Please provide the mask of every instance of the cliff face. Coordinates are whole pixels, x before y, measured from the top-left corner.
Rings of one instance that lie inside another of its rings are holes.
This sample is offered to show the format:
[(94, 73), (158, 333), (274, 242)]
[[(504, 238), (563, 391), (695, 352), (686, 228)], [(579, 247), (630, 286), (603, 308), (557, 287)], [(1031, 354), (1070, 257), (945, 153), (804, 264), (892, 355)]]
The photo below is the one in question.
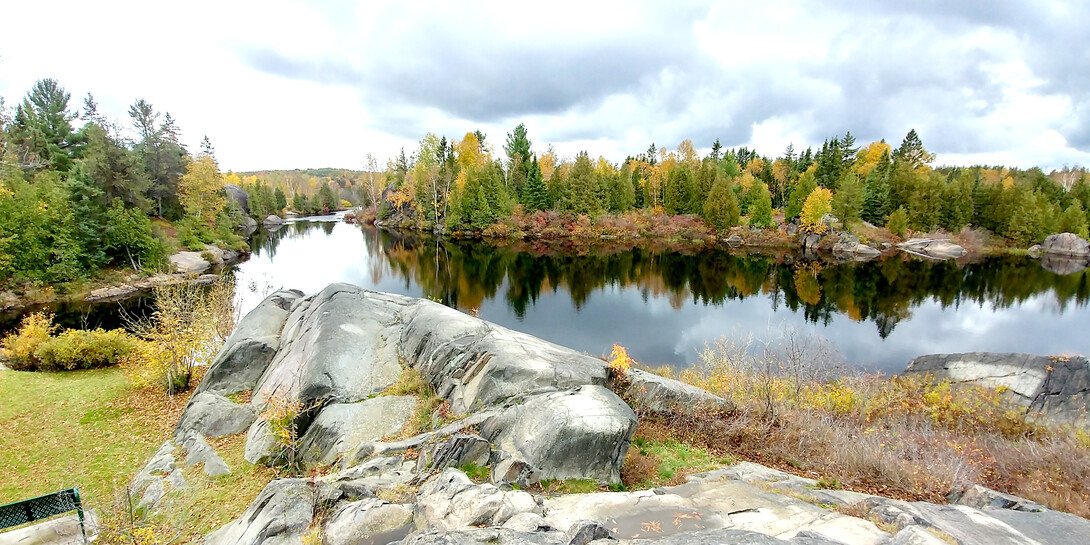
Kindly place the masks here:
[[(953, 506), (900, 502), (882, 497), (818, 488), (818, 482), (745, 462), (687, 478), (688, 483), (654, 490), (549, 496), (523, 490), (544, 479), (588, 479), (616, 484), (637, 423), (636, 411), (728, 406), (726, 401), (694, 387), (633, 370), (620, 398), (611, 388), (605, 361), (467, 315), (433, 302), (336, 284), (308, 297), (297, 291), (275, 292), (242, 320), (213, 362), (173, 434), (131, 484), (142, 509), (153, 509), (169, 494), (186, 486), (180, 467), (199, 466), (211, 476), (231, 471), (206, 438), (246, 433), (245, 458), (254, 463), (285, 463), (286, 450), (267, 411), (286, 400), (301, 408), (292, 420), (297, 433), (289, 460), (303, 469), (325, 466), (324, 476), (272, 480), (243, 515), (204, 538), (211, 545), (258, 545), (312, 542), (317, 530), (324, 544), (393, 543), (504, 543), (583, 544), (598, 540), (675, 543), (918, 544), (941, 543), (926, 527), (960, 543), (1069, 543), (1070, 531), (1090, 536), (1090, 522), (984, 489), (967, 491)], [(405, 369), (413, 369), (445, 405), (431, 416), (433, 429), (413, 435), (405, 432), (421, 417), (422, 397), (403, 385)], [(461, 468), (487, 468), (474, 481)], [(830, 510), (829, 506), (849, 507), (863, 518)]]
[(977, 353), (923, 355), (911, 361), (904, 374), (931, 374), (937, 379), (960, 383), (974, 383), (989, 386), (1006, 388), (1011, 401), (1023, 407), (1029, 413), (1084, 427), (1090, 427), (1087, 412), (1088, 395), (1090, 391), (1090, 362), (1083, 356), (1063, 357), (1010, 353)]

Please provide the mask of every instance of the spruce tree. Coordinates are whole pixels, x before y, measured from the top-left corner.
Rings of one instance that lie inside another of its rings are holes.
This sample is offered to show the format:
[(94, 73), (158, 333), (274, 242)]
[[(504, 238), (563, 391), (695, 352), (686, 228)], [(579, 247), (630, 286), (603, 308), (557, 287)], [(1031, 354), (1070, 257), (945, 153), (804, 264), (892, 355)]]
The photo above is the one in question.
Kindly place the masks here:
[(535, 156), (531, 161), (526, 184), (523, 193), (523, 203), (528, 211), (546, 210), (550, 204), (549, 195), (541, 173), (540, 166)]

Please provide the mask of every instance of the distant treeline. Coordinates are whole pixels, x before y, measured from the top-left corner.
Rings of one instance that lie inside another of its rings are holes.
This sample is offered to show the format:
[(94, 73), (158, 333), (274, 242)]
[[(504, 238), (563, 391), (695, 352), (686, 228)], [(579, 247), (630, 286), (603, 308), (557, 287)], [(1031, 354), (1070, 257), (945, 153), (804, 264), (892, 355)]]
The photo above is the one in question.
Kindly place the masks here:
[(579, 152), (574, 159), (560, 159), (551, 148), (540, 154), (534, 152), (524, 124), (507, 134), (503, 158), (496, 157), (482, 132), (467, 133), (460, 141), (427, 134), (409, 157), (403, 151), (389, 163), (381, 181), (362, 197), (378, 206), (378, 216), (399, 224), (442, 231), (484, 229), (511, 216), (519, 205), (524, 213), (547, 210), (596, 217), (641, 209), (660, 210), (668, 214), (700, 216), (710, 229), (723, 230), (742, 223), (763, 227), (773, 227), (773, 209), (782, 209), (787, 221), (806, 216), (808, 205), (815, 214), (829, 211), (848, 225), (861, 220), (903, 234), (905, 229), (925, 232), (940, 228), (954, 233), (969, 225), (983, 228), (1020, 244), (1029, 244), (1055, 232), (1072, 231), (1086, 238), (1090, 197), (1090, 181), (1084, 168), (1067, 168), (1047, 174), (1037, 168), (1025, 170), (1003, 167), (933, 167), (934, 155), (926, 150), (916, 130), (909, 131), (896, 149), (882, 140), (860, 147), (850, 133), (825, 141), (821, 148), (798, 151), (789, 145), (780, 157), (768, 158), (746, 148), (724, 149), (717, 140), (703, 158), (689, 139), (673, 150), (651, 144), (648, 149), (617, 164)]

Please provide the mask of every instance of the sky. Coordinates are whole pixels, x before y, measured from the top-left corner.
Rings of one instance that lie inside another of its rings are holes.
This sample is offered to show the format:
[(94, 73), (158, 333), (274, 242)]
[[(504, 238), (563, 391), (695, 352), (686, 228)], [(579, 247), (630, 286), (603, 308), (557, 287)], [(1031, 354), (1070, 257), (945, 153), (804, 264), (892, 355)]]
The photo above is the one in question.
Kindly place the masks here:
[(686, 138), (705, 152), (717, 137), (725, 147), (747, 146), (771, 157), (781, 154), (789, 142), (798, 150), (851, 131), (860, 144), (883, 139), (895, 146), (914, 127), (939, 164), (986, 164), (1050, 169), (1090, 163), (1090, 2), (977, 0), (885, 2), (779, 0), (728, 2), (549, 2), (522, 6), (512, 2), (299, 2), (284, 0), (193, 2), (51, 2), (47, 12), (33, 2), (11, 2), (2, 9), (5, 24), (0, 36), (0, 94), (11, 108), (41, 78), (56, 78), (72, 95), (73, 110), (92, 92), (102, 113), (127, 127), (127, 107), (140, 97), (175, 118), (191, 151), (207, 134), (225, 171), (322, 167), (363, 169), (369, 152), (383, 164), (403, 146), (409, 154), (428, 131), (454, 139), (480, 128), (499, 154), (506, 134), (524, 122), (539, 153), (550, 143), (562, 157), (584, 150), (617, 162), (648, 149), (650, 142), (673, 149)]

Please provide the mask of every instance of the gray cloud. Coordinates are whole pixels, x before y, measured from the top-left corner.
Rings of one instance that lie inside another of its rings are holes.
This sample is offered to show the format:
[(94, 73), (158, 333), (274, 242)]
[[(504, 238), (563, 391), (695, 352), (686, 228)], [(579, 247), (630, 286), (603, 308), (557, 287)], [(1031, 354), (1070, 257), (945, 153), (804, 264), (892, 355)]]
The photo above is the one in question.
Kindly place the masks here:
[[(1003, 108), (1010, 108), (1010, 82), (1004, 80), (996, 67), (1022, 62), (1040, 83), (1025, 91), (1032, 95), (1065, 97), (1074, 106), (1070, 117), (1054, 127), (1074, 148), (1090, 153), (1090, 52), (1081, 23), (1090, 17), (1090, 8), (1082, 5), (969, 2), (857, 3), (845, 0), (821, 10), (800, 6), (817, 26), (835, 22), (830, 39), (812, 46), (829, 52), (817, 61), (800, 49), (797, 60), (769, 57), (760, 45), (734, 52), (740, 62), (728, 64), (701, 45), (693, 24), (709, 18), (709, 8), (698, 4), (680, 10), (640, 7), (636, 24), (597, 32), (575, 24), (546, 28), (525, 19), (526, 33), (497, 26), (508, 21), (485, 14), (454, 20), (448, 12), (387, 12), (383, 17), (411, 19), (412, 23), (378, 27), (372, 35), (335, 41), (339, 46), (313, 58), (288, 54), (271, 45), (238, 46), (239, 60), (252, 68), (289, 79), (352, 87), (358, 91), (377, 129), (414, 141), (429, 131), (451, 134), (539, 115), (555, 120), (542, 136), (548, 141), (622, 140), (635, 128), (660, 145), (672, 146), (686, 137), (702, 147), (719, 138), (727, 147), (752, 142), (754, 126), (773, 118), (785, 120), (785, 130), (805, 137), (799, 148), (851, 130), (861, 142), (884, 139), (895, 145), (909, 128), (919, 128), (932, 152), (967, 154), (1018, 150), (1028, 138), (1003, 118)], [(763, 25), (776, 29), (773, 13), (757, 21), (729, 20), (717, 33)]]

